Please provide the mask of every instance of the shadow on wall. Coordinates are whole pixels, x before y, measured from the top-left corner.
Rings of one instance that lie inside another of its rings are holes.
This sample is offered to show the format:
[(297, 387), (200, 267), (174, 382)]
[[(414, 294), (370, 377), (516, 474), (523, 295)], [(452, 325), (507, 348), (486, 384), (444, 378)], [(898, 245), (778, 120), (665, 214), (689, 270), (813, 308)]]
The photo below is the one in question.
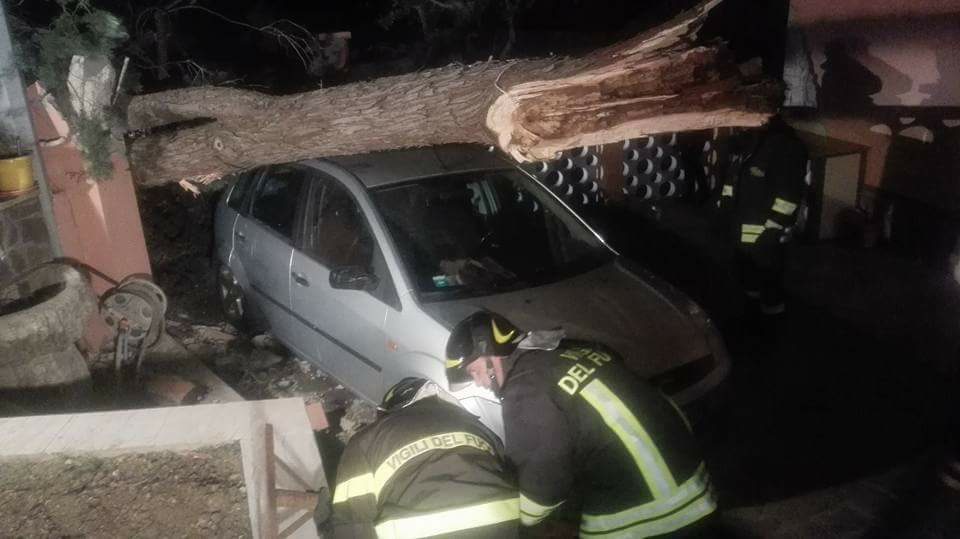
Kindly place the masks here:
[(824, 48), (826, 60), (821, 66), (824, 70), (818, 94), (820, 110), (824, 112), (846, 112), (852, 110), (863, 110), (873, 106), (872, 95), (881, 91), (884, 84), (882, 79), (856, 59), (855, 50), (865, 50), (867, 45), (857, 38), (845, 38), (832, 41)]
[(956, 93), (960, 87), (960, 56), (950, 49), (941, 49), (936, 52), (936, 69), (938, 76), (937, 81), (919, 86), (922, 92), (930, 92), (923, 102), (933, 104), (952, 103), (959, 106), (960, 103), (956, 103)]
[(935, 63), (933, 69), (936, 79), (931, 82), (921, 83), (909, 74), (903, 72), (881, 57), (871, 53), (869, 43), (861, 37), (852, 36), (835, 39), (826, 44), (823, 51), (826, 59), (820, 66), (822, 73), (818, 94), (821, 111), (847, 114), (866, 110), (877, 105), (877, 99), (881, 93), (888, 99), (892, 96), (899, 97), (901, 102), (910, 106), (936, 106), (957, 101), (957, 91), (960, 86), (960, 57), (951, 50), (939, 50), (934, 53)]
[[(953, 34), (936, 21), (905, 20), (899, 23), (888, 21), (866, 21), (801, 30), (813, 36), (811, 40), (799, 40), (807, 50), (793, 52), (798, 61), (821, 59), (819, 64), (810, 62), (822, 75), (816, 89), (819, 115), (811, 127), (820, 134), (865, 145), (870, 147), (864, 185), (860, 191), (859, 205), (875, 223), (884, 220), (890, 243), (904, 254), (939, 265), (947, 261), (957, 242), (960, 228), (960, 123), (960, 106), (943, 106), (946, 102), (960, 105), (960, 57), (953, 45), (935, 49), (935, 45)], [(905, 39), (902, 35), (905, 28), (917, 29), (917, 38)], [(798, 89), (809, 81), (792, 80), (787, 82)], [(804, 77), (815, 76), (810, 70), (796, 70)], [(929, 27), (933, 36), (918, 31)], [(916, 65), (905, 65), (905, 59), (913, 59)], [(883, 36), (890, 36), (891, 43), (881, 41)], [(907, 107), (888, 103), (911, 103)], [(899, 57), (895, 46), (903, 47)]]

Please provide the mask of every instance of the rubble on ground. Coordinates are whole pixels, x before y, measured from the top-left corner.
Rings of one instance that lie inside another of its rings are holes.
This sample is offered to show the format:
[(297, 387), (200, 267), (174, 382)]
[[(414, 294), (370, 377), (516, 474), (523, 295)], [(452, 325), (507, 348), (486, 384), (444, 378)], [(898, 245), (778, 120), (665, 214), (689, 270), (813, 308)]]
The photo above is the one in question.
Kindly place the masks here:
[(347, 443), (351, 437), (365, 426), (375, 421), (377, 416), (377, 411), (376, 407), (365, 401), (358, 399), (354, 399), (350, 404), (340, 422), (341, 432), (336, 435), (343, 443)]
[[(268, 333), (249, 337), (240, 333), (227, 323), (211, 324), (191, 324), (182, 320), (167, 320), (168, 334), (179, 343), (188, 355), (199, 359), (245, 399), (253, 400), (301, 397), (308, 406), (318, 404), (331, 419), (337, 438), (344, 443), (364, 426), (376, 420), (376, 407), (362, 399), (308, 362), (293, 355)], [(179, 392), (172, 389), (187, 389), (187, 386), (164, 379), (158, 385), (169, 388), (172, 397), (163, 397), (167, 405), (183, 393), (188, 401), (194, 393)], [(341, 416), (338, 430), (335, 418)]]
[(204, 400), (209, 390), (206, 386), (194, 382), (178, 375), (157, 375), (146, 380), (145, 387), (148, 394), (160, 404), (175, 405), (190, 404)]

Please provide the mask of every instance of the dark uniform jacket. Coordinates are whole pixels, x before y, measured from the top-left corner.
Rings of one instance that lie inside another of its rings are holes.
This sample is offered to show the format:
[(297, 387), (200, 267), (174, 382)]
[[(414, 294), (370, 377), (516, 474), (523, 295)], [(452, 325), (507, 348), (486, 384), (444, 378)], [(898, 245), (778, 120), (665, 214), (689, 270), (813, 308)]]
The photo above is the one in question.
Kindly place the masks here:
[(391, 413), (352, 437), (342, 456), (337, 473), (337, 484), (334, 492), (333, 519), (336, 537), (378, 537), (382, 538), (429, 537), (516, 537), (519, 526), (518, 496), (514, 480), (506, 470), (500, 439), (464, 409), (430, 396)]
[(732, 217), (735, 237), (746, 248), (767, 242), (778, 243), (784, 232), (795, 224), (806, 187), (807, 162), (808, 156), (804, 145), (792, 129), (781, 120), (776, 119), (755, 139), (743, 138), (741, 150), (734, 154), (721, 193), (720, 208)]
[(521, 519), (524, 525), (536, 525), (574, 493), (582, 498), (581, 537), (641, 537), (668, 534), (701, 520), (715, 510), (716, 503), (708, 484), (708, 476), (686, 419), (670, 399), (635, 376), (612, 351), (596, 345), (562, 341), (556, 350), (520, 351), (503, 387), (505, 437), (508, 457), (517, 468), (520, 491)]

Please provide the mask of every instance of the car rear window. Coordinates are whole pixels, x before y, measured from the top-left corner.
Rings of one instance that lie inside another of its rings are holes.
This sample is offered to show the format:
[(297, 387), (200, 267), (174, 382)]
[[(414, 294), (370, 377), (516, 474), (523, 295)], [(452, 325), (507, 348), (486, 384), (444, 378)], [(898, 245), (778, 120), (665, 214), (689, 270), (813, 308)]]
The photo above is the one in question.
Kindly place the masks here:
[(307, 172), (299, 167), (281, 165), (269, 169), (265, 174), (257, 189), (257, 193), (251, 209), (251, 216), (287, 239), (291, 239), (297, 208), (301, 194), (306, 184)]

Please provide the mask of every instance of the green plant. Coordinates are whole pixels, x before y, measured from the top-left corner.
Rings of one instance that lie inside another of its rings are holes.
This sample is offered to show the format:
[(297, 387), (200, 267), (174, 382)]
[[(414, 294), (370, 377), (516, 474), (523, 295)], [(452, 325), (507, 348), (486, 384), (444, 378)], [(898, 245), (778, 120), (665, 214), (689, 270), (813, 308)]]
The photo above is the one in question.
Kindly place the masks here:
[(89, 173), (96, 178), (108, 177), (112, 169), (110, 153), (112, 144), (108, 122), (112, 115), (107, 111), (97, 111), (97, 119), (72, 108), (68, 83), (69, 70), (72, 59), (75, 55), (112, 58), (115, 51), (127, 38), (127, 34), (119, 18), (107, 11), (93, 7), (90, 0), (56, 0), (62, 10), (46, 28), (34, 28), (17, 19), (11, 21), (19, 67), (27, 80), (39, 80), (45, 88), (56, 100), (59, 108), (76, 136), (87, 163)]
[(86, 161), (88, 173), (93, 177), (100, 179), (110, 177), (113, 167), (111, 153), (112, 140), (110, 129), (101, 120), (79, 115), (76, 120), (75, 130), (80, 148)]

